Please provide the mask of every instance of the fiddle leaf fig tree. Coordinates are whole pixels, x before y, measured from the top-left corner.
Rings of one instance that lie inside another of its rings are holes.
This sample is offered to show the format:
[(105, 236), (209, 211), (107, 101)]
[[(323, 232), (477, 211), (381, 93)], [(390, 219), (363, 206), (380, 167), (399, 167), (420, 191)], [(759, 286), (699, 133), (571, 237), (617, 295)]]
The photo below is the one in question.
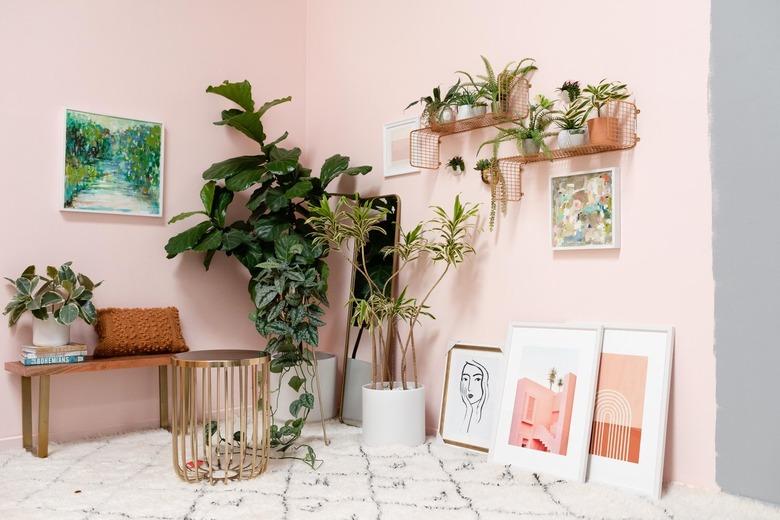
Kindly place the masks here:
[[(326, 159), (317, 177), (299, 162), (302, 151), (298, 148), (285, 148), (279, 145), (288, 136), (287, 131), (272, 141), (267, 140), (262, 120), (266, 111), (274, 106), (291, 101), (290, 97), (276, 99), (256, 107), (249, 81), (208, 86), (207, 92), (217, 94), (235, 103), (237, 107), (224, 109), (215, 125), (231, 127), (257, 143), (257, 154), (230, 158), (211, 165), (203, 174), (204, 184), (200, 193), (202, 208), (173, 216), (169, 224), (193, 217), (201, 219), (198, 223), (170, 238), (165, 248), (169, 259), (187, 251), (203, 252), (203, 264), (207, 271), (217, 251), (234, 257), (248, 270), (250, 277), (248, 291), (255, 308), (250, 317), (259, 333), (267, 339), (266, 351), (271, 355), (271, 372), (280, 373), (292, 372), (288, 385), (300, 395), (289, 407), (293, 418), (280, 425), (271, 426), (271, 446), (288, 455), (301, 434), (304, 423), (314, 405), (313, 383), (314, 361), (313, 349), (318, 345), (318, 329), (322, 324), (323, 305), (327, 305), (328, 266), (325, 261), (328, 249), (314, 243), (310, 237), (313, 230), (306, 220), (310, 217), (310, 207), (329, 195), (327, 187), (342, 175), (364, 175), (371, 171), (371, 166), (349, 167), (349, 156), (335, 155)], [(234, 194), (245, 191), (249, 194), (240, 198), (246, 217), (228, 222), (228, 210), (237, 199)], [(311, 447), (306, 446), (305, 455), (298, 458), (313, 466), (317, 460)]]

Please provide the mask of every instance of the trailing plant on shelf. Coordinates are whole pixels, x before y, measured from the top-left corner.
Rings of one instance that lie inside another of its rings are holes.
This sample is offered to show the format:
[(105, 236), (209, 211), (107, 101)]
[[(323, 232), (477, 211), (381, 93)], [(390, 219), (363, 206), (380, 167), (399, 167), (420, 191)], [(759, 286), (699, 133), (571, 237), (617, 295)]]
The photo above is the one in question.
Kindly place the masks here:
[(569, 81), (564, 81), (563, 85), (555, 90), (561, 94), (564, 102), (567, 103), (571, 103), (580, 97), (581, 93), (581, 88), (578, 81)]
[[(385, 255), (398, 255), (399, 266), (382, 288), (372, 282), (367, 296), (350, 295), (350, 303), (354, 311), (351, 320), (355, 326), (364, 326), (372, 339), (372, 359), (374, 363), (372, 383), (375, 388), (393, 389), (395, 384), (385, 356), (386, 349), (391, 348), (390, 341), (395, 341), (400, 351), (400, 386), (406, 391), (412, 381), (416, 388), (419, 384), (416, 359), (415, 331), (424, 317), (434, 319), (427, 301), (450, 270), (457, 268), (468, 256), (476, 252), (472, 244), (472, 232), (479, 208), (474, 204), (463, 203), (457, 195), (450, 212), (439, 206), (433, 207), (434, 219), (419, 223), (408, 232), (401, 231), (399, 243), (384, 249)], [(378, 225), (384, 217), (383, 212), (373, 207), (370, 203), (354, 203), (342, 196), (333, 209), (324, 197), (318, 206), (311, 209), (312, 216), (307, 222), (313, 229), (314, 242), (340, 252), (369, 282), (368, 269), (365, 260), (365, 250), (369, 233), (383, 230)], [(396, 277), (424, 259), (428, 259), (439, 271), (434, 281), (421, 297), (412, 296), (412, 289), (407, 285), (394, 297), (385, 289)], [(354, 243), (355, 255), (346, 254), (345, 247), (348, 242)], [(404, 336), (400, 332), (399, 323), (406, 327)]]
[(507, 102), (516, 78), (528, 76), (538, 69), (533, 58), (525, 58), (517, 62), (510, 62), (497, 74), (489, 60), (484, 56), (480, 56), (486, 69), (484, 74), (474, 75), (465, 71), (455, 71), (468, 79), (465, 85), (474, 87), (482, 91), (482, 96), (490, 101), (493, 112), (508, 112)]
[(447, 167), (455, 172), (461, 172), (461, 173), (465, 171), (465, 162), (461, 156), (454, 156), (447, 162)]
[(451, 107), (455, 105), (461, 84), (459, 79), (456, 83), (449, 88), (442, 98), (440, 85), (434, 88), (431, 95), (422, 97), (408, 104), (405, 109), (406, 110), (418, 104), (423, 105), (423, 123), (431, 124), (446, 123), (454, 120), (454, 113)]
[(15, 288), (15, 294), (5, 308), (3, 314), (8, 316), (9, 327), (15, 325), (23, 314), (29, 310), (36, 320), (52, 319), (62, 325), (69, 326), (80, 318), (88, 324), (95, 325), (97, 318), (97, 312), (92, 302), (93, 292), (102, 282), (95, 283), (86, 275), (74, 272), (70, 260), (57, 268), (53, 266), (46, 267), (46, 276), (36, 274), (36, 267), (32, 265), (28, 266), (17, 279), (6, 278)]
[[(258, 332), (267, 339), (266, 351), (271, 355), (270, 370), (275, 373), (294, 372), (288, 383), (300, 396), (289, 406), (292, 418), (280, 426), (272, 424), (270, 445), (287, 457), (300, 458), (313, 467), (318, 459), (308, 445), (304, 457), (292, 457), (288, 451), (295, 446), (314, 403), (312, 380), (315, 360), (314, 352), (319, 340), (318, 331), (327, 297), (328, 266), (326, 262), (327, 250), (311, 240), (312, 227), (307, 224), (311, 206), (328, 197), (327, 187), (341, 175), (364, 175), (371, 171), (371, 166), (350, 167), (348, 156), (334, 155), (325, 160), (317, 177), (299, 162), (300, 148), (283, 148), (279, 143), (289, 136), (287, 132), (268, 142), (261, 117), (272, 107), (290, 101), (290, 97), (275, 99), (256, 108), (249, 82), (227, 82), (205, 89), (235, 103), (239, 107), (223, 110), (217, 125), (231, 127), (255, 142), (258, 148), (257, 154), (232, 158), (211, 165), (203, 174), (205, 183), (200, 192), (202, 209), (182, 213), (172, 218), (169, 224), (197, 215), (204, 220), (171, 238), (165, 247), (169, 259), (187, 251), (203, 252), (206, 271), (217, 251), (236, 258), (250, 273), (248, 289), (255, 310), (249, 315)], [(248, 216), (227, 222), (228, 209), (238, 199), (249, 212)], [(249, 198), (235, 199), (235, 193), (250, 191)]]

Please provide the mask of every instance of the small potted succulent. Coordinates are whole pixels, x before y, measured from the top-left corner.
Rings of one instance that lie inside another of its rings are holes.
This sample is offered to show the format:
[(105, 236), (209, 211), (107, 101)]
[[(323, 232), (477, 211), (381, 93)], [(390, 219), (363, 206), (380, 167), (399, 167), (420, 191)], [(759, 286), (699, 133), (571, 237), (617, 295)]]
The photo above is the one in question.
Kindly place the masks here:
[(440, 85), (434, 88), (431, 95), (422, 97), (419, 99), (408, 104), (405, 110), (417, 105), (418, 103), (423, 105), (423, 122), (433, 127), (455, 121), (456, 116), (456, 112), (453, 106), (457, 100), (458, 93), (461, 88), (460, 79), (454, 85), (449, 88), (443, 98), (441, 95), (441, 90)]
[(15, 288), (16, 292), (2, 314), (9, 316), (9, 326), (15, 325), (23, 314), (29, 310), (33, 316), (33, 345), (43, 347), (54, 347), (68, 344), (70, 340), (70, 327), (79, 317), (89, 324), (94, 325), (97, 319), (97, 312), (92, 302), (93, 292), (102, 282), (95, 283), (85, 275), (76, 273), (71, 269), (72, 262), (67, 262), (58, 268), (49, 265), (46, 270), (46, 276), (36, 274), (35, 265), (28, 266), (17, 279), (6, 278)]
[(560, 94), (561, 101), (566, 105), (572, 103), (581, 96), (581, 89), (578, 81), (565, 81), (562, 86), (555, 90)]
[(482, 181), (487, 184), (490, 184), (490, 173), (492, 162), (490, 159), (483, 158), (478, 160), (473, 170), (480, 171)]
[(566, 111), (559, 116), (555, 118), (555, 123), (560, 129), (557, 139), (558, 147), (564, 149), (584, 145), (586, 141), (587, 119), (591, 111), (587, 101), (582, 98), (575, 98), (569, 105)]
[(584, 90), (588, 102), (591, 108), (596, 110), (597, 116), (587, 121), (590, 144), (595, 145), (603, 145), (612, 146), (618, 144), (619, 122), (617, 118), (607, 114), (605, 109), (609, 104), (627, 99), (630, 95), (626, 84), (615, 82), (608, 82), (603, 79), (596, 85), (588, 85)]
[(461, 156), (453, 156), (448, 162), (446, 166), (454, 172), (461, 172), (461, 173), (465, 171), (465, 162)]

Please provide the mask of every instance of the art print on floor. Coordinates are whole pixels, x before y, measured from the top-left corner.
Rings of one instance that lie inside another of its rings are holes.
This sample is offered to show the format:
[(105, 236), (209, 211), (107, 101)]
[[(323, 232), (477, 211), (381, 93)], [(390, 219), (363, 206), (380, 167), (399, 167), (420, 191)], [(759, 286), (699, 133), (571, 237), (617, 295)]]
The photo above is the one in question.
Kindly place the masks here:
[(443, 392), (439, 430), (442, 440), (447, 443), (480, 451), (488, 451), (490, 444), (498, 410), (501, 385), (503, 381), (503, 356), (500, 348), (491, 346), (456, 343), (448, 352)]
[(62, 210), (71, 211), (149, 216), (162, 216), (163, 192), (163, 124), (66, 109), (65, 118), (65, 148)]
[(495, 462), (515, 465), (525, 469), (550, 473), (566, 479), (584, 481), (587, 461), (602, 329), (598, 326), (574, 326), (547, 324), (513, 324), (510, 329), (506, 346), (506, 365), (501, 404), (489, 458)]
[(553, 250), (580, 249), (619, 248), (619, 177), (617, 168), (602, 169), (551, 176), (550, 185), (551, 221), (551, 235)]
[(635, 328), (608, 326), (604, 330), (603, 345), (592, 430), (590, 449), (589, 479), (632, 489), (659, 499), (661, 490), (674, 334), (673, 328)]

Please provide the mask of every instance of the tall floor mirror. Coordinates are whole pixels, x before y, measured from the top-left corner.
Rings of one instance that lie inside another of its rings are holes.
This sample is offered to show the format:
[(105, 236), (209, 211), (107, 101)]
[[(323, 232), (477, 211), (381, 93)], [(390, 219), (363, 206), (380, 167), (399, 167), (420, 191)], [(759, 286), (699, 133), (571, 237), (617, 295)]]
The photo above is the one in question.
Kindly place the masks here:
[[(362, 386), (371, 383), (372, 366), (371, 361), (371, 340), (366, 330), (359, 326), (353, 326), (351, 318), (354, 309), (349, 308), (347, 317), (344, 352), (344, 375), (342, 383), (340, 418), (343, 423), (360, 427), (362, 423)], [(363, 203), (370, 201), (373, 207), (386, 209), (386, 218), (380, 225), (384, 232), (374, 231), (369, 236), (366, 249), (366, 262), (370, 276), (377, 286), (382, 288), (398, 267), (395, 255), (385, 256), (382, 252), (383, 247), (395, 245), (399, 241), (400, 227), (400, 198), (396, 195), (384, 195), (361, 199)], [(364, 276), (353, 269), (351, 280), (351, 287), (358, 298), (368, 294), (368, 284)], [(391, 370), (395, 353), (392, 348), (388, 348), (386, 361)], [(394, 279), (387, 287), (388, 292), (394, 295), (396, 283)]]

